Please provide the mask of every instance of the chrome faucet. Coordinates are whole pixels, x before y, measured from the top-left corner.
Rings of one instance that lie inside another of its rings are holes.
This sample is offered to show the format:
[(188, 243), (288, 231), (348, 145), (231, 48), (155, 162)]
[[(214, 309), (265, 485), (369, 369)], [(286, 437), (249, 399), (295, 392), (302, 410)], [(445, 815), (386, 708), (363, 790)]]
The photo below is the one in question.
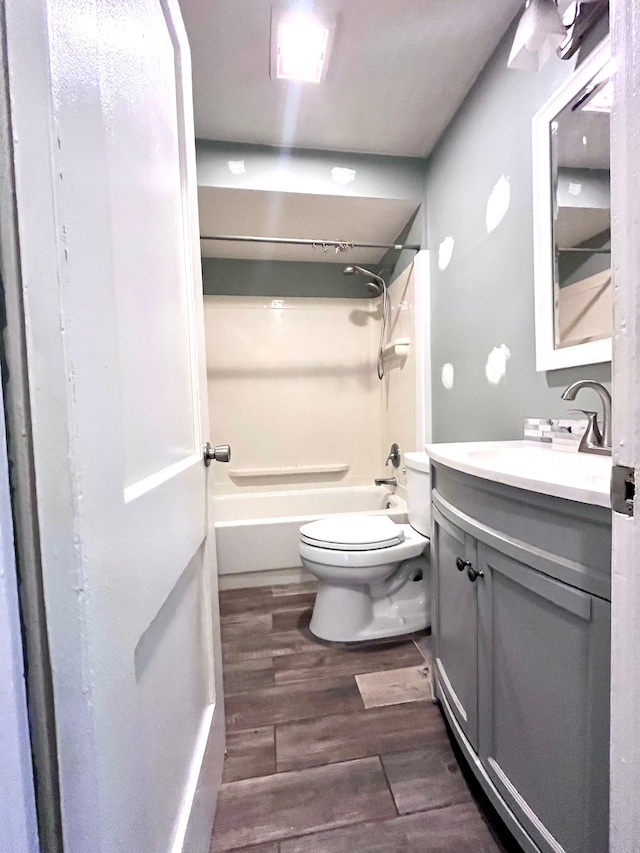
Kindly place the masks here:
[(388, 466), (389, 462), (391, 462), (394, 468), (398, 468), (400, 466), (401, 458), (401, 452), (398, 444), (394, 442), (391, 446), (389, 454), (385, 462), (385, 466)]
[(597, 413), (589, 410), (580, 410), (588, 417), (588, 427), (583, 435), (578, 450), (584, 452), (605, 455), (612, 455), (611, 424), (612, 401), (610, 393), (602, 384), (592, 380), (579, 380), (570, 385), (562, 394), (562, 400), (575, 401), (576, 394), (583, 388), (591, 388), (598, 394), (602, 403), (603, 411), (602, 430), (598, 427)]
[(394, 487), (398, 487), (398, 481), (397, 477), (391, 477), (389, 478), (375, 478), (374, 482), (376, 486), (387, 485)]

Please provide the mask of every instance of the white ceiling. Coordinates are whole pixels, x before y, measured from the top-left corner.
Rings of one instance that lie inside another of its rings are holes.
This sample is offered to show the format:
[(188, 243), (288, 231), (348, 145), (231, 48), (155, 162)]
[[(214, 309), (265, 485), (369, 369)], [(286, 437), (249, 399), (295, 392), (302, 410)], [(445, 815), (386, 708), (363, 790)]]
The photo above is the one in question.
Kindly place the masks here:
[[(329, 240), (343, 239), (346, 233), (353, 242), (392, 243), (415, 212), (418, 204), (412, 200), (335, 196), (299, 193), (284, 193), (201, 186), (198, 191), (200, 226), (201, 235), (249, 235), (303, 239), (319, 237)], [(355, 248), (336, 254), (335, 250), (309, 247), (262, 243), (237, 243), (201, 240), (202, 257), (248, 258), (272, 260), (374, 264), (381, 260), (385, 250)]]
[(284, 146), (427, 157), (515, 14), (524, 6), (523, 0), (330, 0), (308, 4), (319, 10), (330, 8), (337, 13), (336, 31), (326, 79), (322, 84), (295, 84), (269, 79), (271, 3), (267, 0), (180, 0), (192, 52), (196, 133), (199, 138)]

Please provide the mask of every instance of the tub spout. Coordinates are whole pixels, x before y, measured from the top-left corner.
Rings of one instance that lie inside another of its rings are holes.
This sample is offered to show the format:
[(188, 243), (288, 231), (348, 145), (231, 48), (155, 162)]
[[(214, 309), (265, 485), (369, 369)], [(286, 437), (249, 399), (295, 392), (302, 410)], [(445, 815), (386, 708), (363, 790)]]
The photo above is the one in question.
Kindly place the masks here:
[(394, 487), (398, 487), (398, 481), (397, 477), (390, 477), (388, 478), (375, 478), (374, 482), (376, 486), (388, 485)]

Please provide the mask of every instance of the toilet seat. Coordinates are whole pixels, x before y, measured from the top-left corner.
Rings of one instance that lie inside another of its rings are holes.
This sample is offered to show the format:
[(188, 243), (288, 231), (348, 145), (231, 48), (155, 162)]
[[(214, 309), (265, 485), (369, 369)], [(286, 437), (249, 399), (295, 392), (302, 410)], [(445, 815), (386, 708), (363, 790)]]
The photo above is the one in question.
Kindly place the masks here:
[(397, 524), (403, 537), (402, 541), (397, 544), (381, 548), (372, 548), (368, 550), (345, 550), (344, 545), (341, 549), (331, 547), (326, 543), (321, 544), (306, 542), (301, 539), (299, 547), (299, 553), (303, 559), (322, 565), (341, 568), (347, 572), (355, 571), (357, 575), (361, 569), (365, 574), (367, 569), (420, 556), (430, 544), (430, 540), (406, 524)]
[(369, 551), (393, 547), (405, 541), (405, 534), (402, 526), (394, 523), (386, 514), (343, 518), (339, 517), (331, 517), (308, 523), (299, 528), (301, 542), (315, 547), (341, 551)]

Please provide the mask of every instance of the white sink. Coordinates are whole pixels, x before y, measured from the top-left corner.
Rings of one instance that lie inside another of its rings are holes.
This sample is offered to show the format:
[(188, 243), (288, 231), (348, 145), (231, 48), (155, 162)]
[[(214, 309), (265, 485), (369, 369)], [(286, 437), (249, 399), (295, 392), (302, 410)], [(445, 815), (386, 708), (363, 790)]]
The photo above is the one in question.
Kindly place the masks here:
[(434, 461), (460, 471), (515, 487), (589, 504), (610, 507), (611, 457), (552, 449), (547, 446), (536, 447), (522, 441), (507, 442), (475, 442), (426, 445), (425, 450), (429, 457)]

